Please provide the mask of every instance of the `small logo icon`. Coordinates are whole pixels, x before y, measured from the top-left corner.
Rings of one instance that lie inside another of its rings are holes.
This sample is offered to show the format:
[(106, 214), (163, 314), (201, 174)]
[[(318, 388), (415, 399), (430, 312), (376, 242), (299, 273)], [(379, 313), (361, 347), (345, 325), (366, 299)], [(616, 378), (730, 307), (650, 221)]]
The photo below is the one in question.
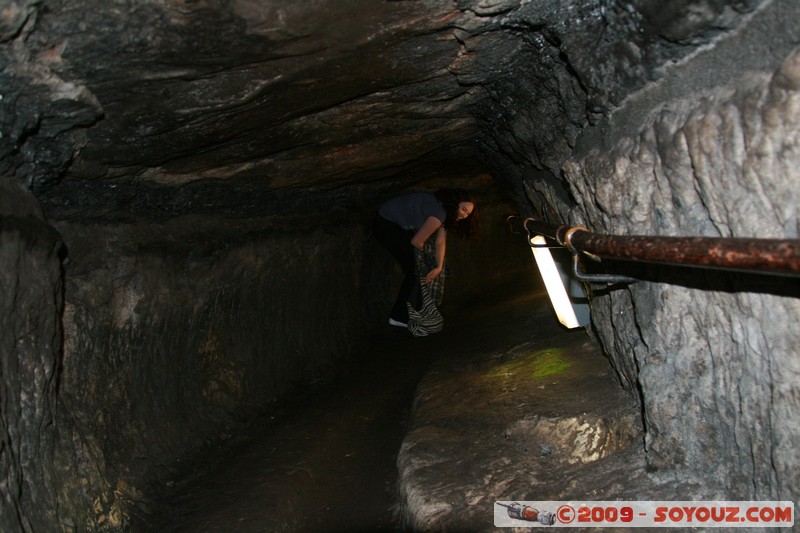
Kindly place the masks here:
[(576, 515), (575, 511), (573, 507), (569, 505), (561, 505), (557, 510), (556, 515), (560, 523), (568, 524), (574, 521)]
[(541, 511), (535, 508), (515, 502), (508, 504), (497, 502), (498, 505), (506, 508), (510, 518), (533, 522), (537, 522), (544, 525), (554, 525), (556, 517), (553, 513), (546, 511)]

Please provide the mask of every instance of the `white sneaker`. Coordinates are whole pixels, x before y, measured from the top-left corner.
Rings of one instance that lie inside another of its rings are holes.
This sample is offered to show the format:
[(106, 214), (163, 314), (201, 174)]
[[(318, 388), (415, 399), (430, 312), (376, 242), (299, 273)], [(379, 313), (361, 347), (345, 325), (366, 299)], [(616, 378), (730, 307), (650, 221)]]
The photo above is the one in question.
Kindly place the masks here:
[(405, 323), (395, 320), (390, 317), (388, 321), (390, 325), (394, 326), (403, 327), (407, 327), (409, 326)]

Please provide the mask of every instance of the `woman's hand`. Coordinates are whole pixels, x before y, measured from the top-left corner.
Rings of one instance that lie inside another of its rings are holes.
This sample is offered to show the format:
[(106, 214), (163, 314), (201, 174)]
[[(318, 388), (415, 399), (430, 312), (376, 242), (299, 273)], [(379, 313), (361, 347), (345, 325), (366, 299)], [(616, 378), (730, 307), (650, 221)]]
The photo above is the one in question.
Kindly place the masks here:
[(429, 272), (429, 273), (425, 275), (422, 281), (428, 284), (432, 283), (441, 273), (443, 269), (440, 267), (436, 267)]

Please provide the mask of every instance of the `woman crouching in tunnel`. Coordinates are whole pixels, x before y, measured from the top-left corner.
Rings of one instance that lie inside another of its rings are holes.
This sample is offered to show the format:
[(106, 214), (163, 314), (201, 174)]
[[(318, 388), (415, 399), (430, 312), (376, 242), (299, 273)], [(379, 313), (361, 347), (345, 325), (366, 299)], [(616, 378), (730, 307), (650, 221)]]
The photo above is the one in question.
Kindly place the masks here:
[[(426, 304), (425, 299), (432, 285), (443, 277), (447, 235), (451, 233), (464, 238), (475, 236), (477, 229), (477, 217), (475, 201), (469, 193), (462, 189), (442, 189), (436, 192), (416, 192), (400, 195), (384, 203), (379, 209), (374, 222), (374, 232), (377, 239), (392, 255), (402, 268), (404, 278), (389, 316), (389, 325), (409, 328), (409, 308), (412, 314)], [(417, 254), (414, 249), (425, 252), (427, 241), (430, 260), (424, 271), (417, 272), (418, 256), (420, 265), (424, 263), (425, 254)]]

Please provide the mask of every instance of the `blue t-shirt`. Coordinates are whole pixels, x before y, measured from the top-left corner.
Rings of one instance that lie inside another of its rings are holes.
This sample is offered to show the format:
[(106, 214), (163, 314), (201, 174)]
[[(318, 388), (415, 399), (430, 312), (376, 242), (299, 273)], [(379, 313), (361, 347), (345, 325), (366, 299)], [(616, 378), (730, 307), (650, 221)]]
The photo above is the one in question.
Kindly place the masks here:
[(434, 217), (444, 223), (446, 216), (446, 211), (442, 204), (433, 193), (423, 192), (415, 192), (402, 195), (389, 200), (380, 207), (378, 212), (383, 218), (396, 223), (405, 230), (415, 230), (421, 227), (428, 217)]

